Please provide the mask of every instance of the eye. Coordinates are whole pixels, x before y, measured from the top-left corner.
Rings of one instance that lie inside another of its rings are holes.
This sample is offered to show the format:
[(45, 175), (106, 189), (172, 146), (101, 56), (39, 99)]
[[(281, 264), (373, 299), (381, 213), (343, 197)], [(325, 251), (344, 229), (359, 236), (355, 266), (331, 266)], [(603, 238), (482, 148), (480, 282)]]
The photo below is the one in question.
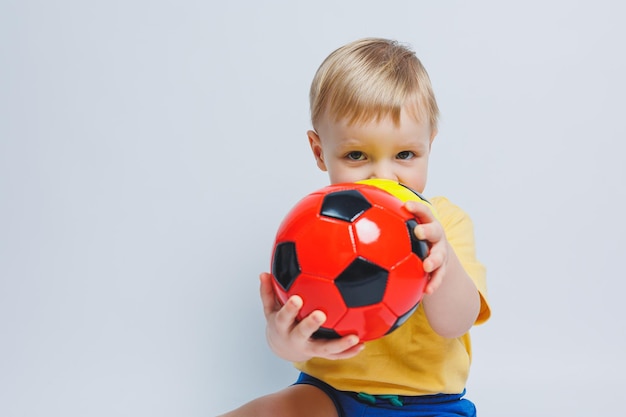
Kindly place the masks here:
[(347, 159), (355, 161), (360, 161), (365, 159), (365, 156), (363, 152), (359, 151), (351, 151), (346, 155)]
[(402, 160), (406, 160), (411, 159), (415, 157), (415, 153), (411, 151), (402, 151), (397, 154), (397, 158)]

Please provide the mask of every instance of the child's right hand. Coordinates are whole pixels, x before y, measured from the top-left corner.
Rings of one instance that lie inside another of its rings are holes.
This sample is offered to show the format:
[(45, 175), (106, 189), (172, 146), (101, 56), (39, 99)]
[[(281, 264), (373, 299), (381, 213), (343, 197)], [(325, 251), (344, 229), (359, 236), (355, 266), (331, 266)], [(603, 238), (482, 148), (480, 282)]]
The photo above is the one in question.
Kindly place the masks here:
[(297, 362), (305, 361), (314, 357), (319, 357), (329, 359), (344, 359), (352, 357), (359, 353), (364, 347), (356, 335), (350, 335), (337, 339), (330, 340), (324, 339), (312, 339), (312, 334), (319, 329), (326, 319), (325, 315), (322, 311), (316, 310), (300, 321), (295, 320), (303, 302), (299, 296), (291, 296), (283, 306), (277, 301), (271, 281), (271, 275), (263, 272), (260, 276), (260, 292), (265, 316), (267, 321), (266, 334), (269, 345), (276, 355), (288, 361)]

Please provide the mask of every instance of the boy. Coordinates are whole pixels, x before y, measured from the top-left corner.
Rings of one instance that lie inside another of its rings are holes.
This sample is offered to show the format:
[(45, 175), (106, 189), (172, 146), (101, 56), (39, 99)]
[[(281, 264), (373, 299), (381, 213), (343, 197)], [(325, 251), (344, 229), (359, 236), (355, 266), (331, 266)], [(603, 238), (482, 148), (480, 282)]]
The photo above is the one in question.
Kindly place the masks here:
[[(324, 312), (315, 311), (298, 323), (295, 318), (303, 300), (295, 295), (283, 306), (277, 303), (267, 273), (261, 274), (261, 296), (267, 323), (268, 344), (278, 356), (295, 363), (301, 374), (295, 384), (277, 393), (256, 399), (225, 416), (281, 417), (286, 416), (311, 417), (370, 415), (442, 416), (447, 415), (475, 416), (475, 406), (463, 397), (471, 358), (469, 330), (473, 325), (486, 321), (491, 313), (486, 300), (485, 269), (475, 258), (472, 222), (461, 210), (441, 196), (430, 200), (438, 213), (439, 221), (423, 204), (408, 202), (405, 207), (421, 221), (414, 231), (418, 238), (429, 241), (430, 251), (423, 265), (431, 278), (419, 308), (402, 327), (380, 339), (362, 344), (354, 334), (333, 340), (312, 339), (311, 335), (325, 322)], [(363, 39), (344, 46), (330, 54), (317, 71), (311, 87), (310, 96), (313, 130), (308, 131), (308, 139), (318, 167), (328, 173), (331, 183), (352, 182), (369, 178), (381, 178), (399, 181), (422, 194), (426, 184), (428, 161), (432, 142), (437, 132), (438, 109), (428, 75), (413, 51), (396, 42), (384, 39)]]

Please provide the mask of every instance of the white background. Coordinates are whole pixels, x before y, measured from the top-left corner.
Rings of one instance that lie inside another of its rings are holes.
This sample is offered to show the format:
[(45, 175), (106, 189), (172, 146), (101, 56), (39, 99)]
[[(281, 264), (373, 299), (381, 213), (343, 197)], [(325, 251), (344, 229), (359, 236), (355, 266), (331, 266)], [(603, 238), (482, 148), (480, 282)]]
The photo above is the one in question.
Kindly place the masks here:
[(0, 4), (0, 414), (4, 416), (212, 416), (290, 384), (296, 375), (291, 365), (274, 358), (264, 342), (264, 325), (258, 293), (258, 272), (268, 269), (273, 234), (285, 213), (301, 196), (326, 184), (326, 176), (317, 170), (307, 144), (309, 82), (324, 57), (340, 45), (364, 36), (392, 37), (412, 45), (430, 73), (442, 112), (440, 133), (433, 148), (428, 196), (443, 194), (469, 212), (475, 222), (479, 256), (487, 266), (493, 319), (474, 331), (475, 360), (467, 390), (483, 417), (624, 415), (625, 332), (624, 218), (626, 75), (624, 7), (620, 1), (319, 1), (302, 4), (291, 1), (44, 1), (2, 0)]

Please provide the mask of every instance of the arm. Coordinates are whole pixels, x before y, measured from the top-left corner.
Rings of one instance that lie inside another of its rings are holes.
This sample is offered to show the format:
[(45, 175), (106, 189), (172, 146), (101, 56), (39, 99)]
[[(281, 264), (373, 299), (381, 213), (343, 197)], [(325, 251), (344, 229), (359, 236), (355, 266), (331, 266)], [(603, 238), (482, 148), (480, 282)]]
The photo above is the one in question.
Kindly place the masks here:
[(312, 334), (319, 329), (326, 319), (325, 313), (316, 310), (299, 322), (295, 319), (303, 303), (299, 296), (291, 296), (283, 307), (277, 302), (271, 282), (271, 275), (263, 272), (260, 276), (260, 291), (264, 312), (267, 322), (266, 333), (269, 346), (277, 356), (289, 361), (296, 362), (305, 361), (314, 357), (320, 357), (328, 359), (344, 359), (354, 356), (360, 352), (364, 346), (355, 335), (349, 335), (336, 340), (311, 339)]
[(477, 288), (461, 264), (457, 256), (447, 240), (445, 233), (442, 226), (429, 209), (422, 204), (407, 201), (406, 208), (420, 219), (420, 224), (415, 228), (414, 232), (418, 238), (429, 242), (430, 246), (429, 256), (424, 260), (424, 270), (430, 274), (430, 281), (426, 288), (422, 303), (427, 318), (434, 331), (443, 337), (450, 338), (461, 336), (471, 328), (477, 318), (480, 308), (480, 298)]

